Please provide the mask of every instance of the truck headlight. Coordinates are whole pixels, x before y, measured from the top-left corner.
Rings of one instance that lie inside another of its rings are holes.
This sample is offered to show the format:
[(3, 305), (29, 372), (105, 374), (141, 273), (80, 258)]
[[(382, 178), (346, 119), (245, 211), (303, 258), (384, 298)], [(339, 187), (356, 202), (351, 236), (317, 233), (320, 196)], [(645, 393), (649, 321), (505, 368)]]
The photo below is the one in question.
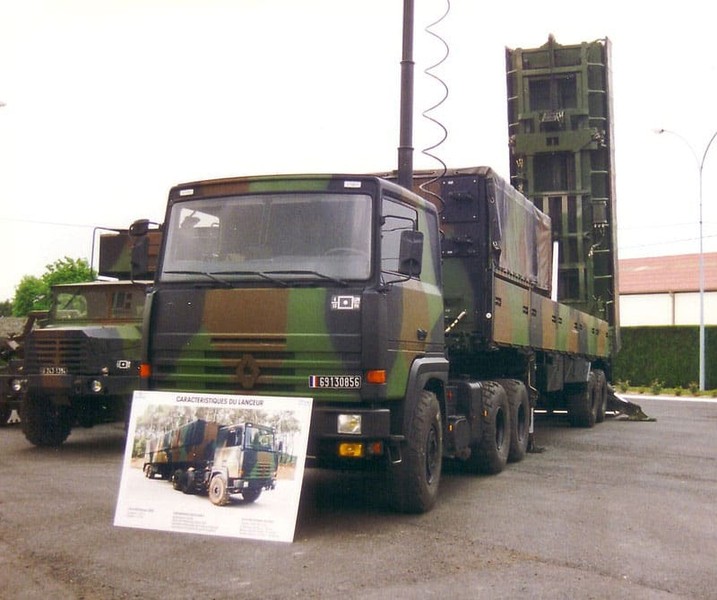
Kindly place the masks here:
[(90, 384), (90, 388), (93, 393), (97, 393), (101, 392), (103, 388), (103, 383), (99, 380), (96, 379), (92, 380)]
[(337, 422), (337, 430), (339, 434), (360, 435), (362, 432), (362, 419), (360, 414), (339, 414)]
[(24, 380), (20, 379), (12, 379), (10, 383), (10, 384), (12, 391), (18, 393), (22, 391), (24, 386)]

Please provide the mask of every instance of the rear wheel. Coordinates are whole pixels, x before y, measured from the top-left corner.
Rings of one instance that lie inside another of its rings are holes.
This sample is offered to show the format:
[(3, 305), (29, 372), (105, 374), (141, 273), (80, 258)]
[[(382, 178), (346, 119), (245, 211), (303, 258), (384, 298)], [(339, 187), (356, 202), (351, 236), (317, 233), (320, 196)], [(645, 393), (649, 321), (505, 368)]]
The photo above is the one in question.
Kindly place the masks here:
[(521, 381), (511, 379), (507, 380), (498, 380), (506, 392), (510, 409), (510, 441), (508, 459), (509, 462), (519, 462), (524, 458), (527, 451), (529, 439), (530, 415), (530, 406), (528, 393), (526, 387)]
[(572, 426), (586, 428), (593, 428), (596, 422), (598, 409), (598, 401), (596, 379), (596, 375), (593, 370), (590, 375), (587, 383), (577, 384), (573, 386), (569, 393), (568, 400), (568, 416)]
[(442, 466), (442, 430), (440, 406), (434, 393), (423, 389), (417, 403), (406, 436), (406, 440), (401, 462), (391, 466), (391, 504), (396, 510), (407, 513), (425, 513), (434, 506), (437, 498)]
[(23, 433), (29, 442), (39, 447), (56, 447), (61, 445), (70, 434), (72, 421), (70, 408), (66, 406), (56, 405), (46, 397), (38, 397), (27, 395), (23, 399), (21, 407), (21, 420)]
[(603, 370), (595, 370), (596, 382), (597, 405), (596, 418), (596, 423), (600, 423), (604, 421), (607, 409), (608, 392), (607, 387), (607, 379)]
[(196, 494), (195, 477), (195, 471), (189, 469), (184, 475), (182, 482), (181, 491), (185, 494)]
[(471, 455), (466, 464), (471, 471), (489, 474), (497, 474), (503, 470), (507, 462), (510, 450), (511, 434), (510, 409), (506, 392), (502, 385), (493, 381), (485, 381), (483, 385), (483, 407), (482, 428), (480, 439), (471, 446)]
[(176, 469), (172, 475), (171, 481), (173, 489), (178, 491), (182, 490), (184, 486), (185, 474), (182, 469)]

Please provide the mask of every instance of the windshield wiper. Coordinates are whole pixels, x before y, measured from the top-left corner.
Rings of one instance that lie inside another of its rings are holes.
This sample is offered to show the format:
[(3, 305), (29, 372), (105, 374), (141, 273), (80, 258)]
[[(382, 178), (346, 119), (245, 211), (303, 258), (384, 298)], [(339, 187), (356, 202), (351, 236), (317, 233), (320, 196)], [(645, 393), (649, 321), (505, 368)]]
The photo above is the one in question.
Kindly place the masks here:
[(286, 275), (312, 275), (324, 280), (330, 281), (345, 288), (348, 284), (347, 282), (339, 278), (335, 277), (313, 270), (274, 270), (267, 272), (271, 274)]
[(218, 277), (214, 273), (202, 271), (188, 270), (169, 270), (167, 271), (163, 271), (163, 274), (191, 275), (202, 275), (210, 279), (227, 287), (231, 287), (231, 283)]
[(234, 270), (230, 271), (220, 271), (216, 272), (208, 273), (208, 275), (234, 275), (257, 276), (282, 286), (287, 287), (290, 285), (288, 283), (278, 278), (272, 276), (264, 272), (260, 271), (253, 271)]

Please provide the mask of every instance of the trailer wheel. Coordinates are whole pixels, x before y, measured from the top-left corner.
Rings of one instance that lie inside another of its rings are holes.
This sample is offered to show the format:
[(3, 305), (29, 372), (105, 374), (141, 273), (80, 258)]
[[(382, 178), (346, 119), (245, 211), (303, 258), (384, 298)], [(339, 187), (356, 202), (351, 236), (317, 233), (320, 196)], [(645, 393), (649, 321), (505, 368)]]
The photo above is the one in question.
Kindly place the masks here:
[(592, 370), (587, 383), (579, 384), (575, 385), (569, 393), (568, 400), (568, 416), (572, 426), (576, 427), (589, 428), (594, 427), (596, 421), (598, 409), (598, 397), (596, 391), (596, 374)]
[(608, 393), (607, 386), (607, 379), (604, 371), (600, 370), (595, 370), (596, 382), (597, 406), (596, 419), (596, 423), (602, 423), (605, 419), (607, 408)]
[(407, 513), (423, 513), (429, 511), (434, 505), (437, 498), (442, 466), (442, 429), (440, 408), (435, 394), (424, 389), (418, 399), (406, 437), (406, 441), (401, 461), (391, 466), (391, 491), (390, 504), (396, 510)]
[(208, 492), (209, 499), (214, 505), (221, 506), (228, 504), (229, 500), (229, 496), (226, 479), (220, 474), (215, 474), (210, 481)]
[(471, 454), (466, 464), (471, 471), (489, 474), (497, 474), (503, 470), (507, 462), (510, 450), (511, 440), (511, 432), (510, 409), (506, 392), (502, 385), (493, 381), (485, 381), (483, 385), (483, 405), (482, 430), (480, 438), (471, 448)]
[(242, 497), (246, 503), (252, 503), (256, 501), (260, 496), (262, 492), (262, 487), (249, 487), (242, 490)]
[(21, 406), (21, 422), (23, 432), (27, 440), (35, 446), (44, 447), (56, 447), (61, 445), (67, 438), (71, 432), (72, 420), (69, 407), (56, 405), (47, 398), (27, 395), (23, 399)]
[(528, 393), (524, 384), (520, 381), (512, 379), (506, 380), (498, 380), (506, 392), (510, 409), (510, 441), (508, 458), (508, 462), (518, 462), (523, 460), (527, 451), (529, 439), (530, 417), (530, 406)]

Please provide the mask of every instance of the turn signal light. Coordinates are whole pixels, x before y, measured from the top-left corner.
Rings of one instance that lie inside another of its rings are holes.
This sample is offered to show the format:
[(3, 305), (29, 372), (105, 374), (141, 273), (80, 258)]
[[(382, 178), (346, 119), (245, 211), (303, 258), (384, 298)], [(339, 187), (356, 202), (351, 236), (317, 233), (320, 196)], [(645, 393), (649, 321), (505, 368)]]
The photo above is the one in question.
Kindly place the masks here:
[(145, 379), (150, 377), (151, 375), (151, 370), (152, 372), (151, 365), (148, 363), (141, 363), (139, 368), (139, 372), (140, 378), (141, 378)]
[(373, 384), (386, 384), (386, 370), (371, 370), (366, 372), (366, 382)]
[(360, 458), (364, 456), (364, 443), (340, 443), (339, 445), (338, 452), (339, 456), (343, 457)]

